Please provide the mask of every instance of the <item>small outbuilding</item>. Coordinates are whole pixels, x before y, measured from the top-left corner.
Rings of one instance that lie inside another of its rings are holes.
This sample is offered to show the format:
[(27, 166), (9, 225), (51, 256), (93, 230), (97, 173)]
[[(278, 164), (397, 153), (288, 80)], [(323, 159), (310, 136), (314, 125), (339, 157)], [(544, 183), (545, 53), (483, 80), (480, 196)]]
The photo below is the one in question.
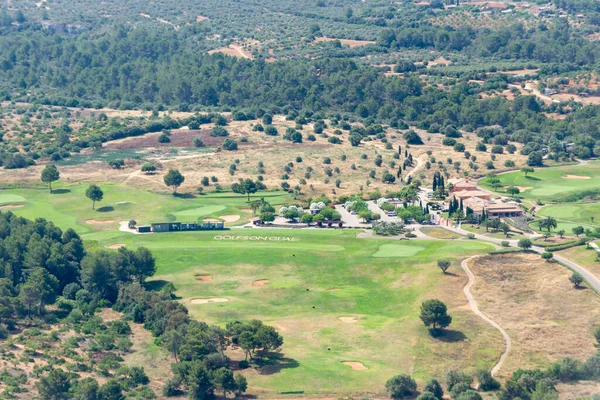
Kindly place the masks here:
[(140, 225), (142, 226), (137, 226), (137, 232), (140, 233), (151, 233), (152, 231), (152, 226), (148, 225)]

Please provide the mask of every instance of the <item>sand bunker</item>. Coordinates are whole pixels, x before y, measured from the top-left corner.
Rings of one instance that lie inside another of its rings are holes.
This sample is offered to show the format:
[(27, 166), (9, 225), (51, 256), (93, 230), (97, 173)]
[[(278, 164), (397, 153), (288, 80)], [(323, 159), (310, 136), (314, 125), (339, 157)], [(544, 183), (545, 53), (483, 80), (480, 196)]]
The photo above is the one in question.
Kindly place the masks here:
[(358, 322), (358, 318), (356, 317), (338, 317), (338, 318), (341, 322), (348, 323), (354, 323)]
[(211, 275), (197, 274), (199, 275), (195, 275), (196, 280), (204, 282), (208, 282), (212, 281), (212, 277)]
[(342, 364), (350, 366), (353, 370), (367, 370), (367, 368), (360, 362), (351, 362), (345, 361), (347, 362), (342, 362)]
[(111, 224), (115, 222), (116, 221), (110, 220), (106, 220), (102, 221), (98, 220), (86, 220), (86, 224), (92, 225), (96, 225)]
[(270, 280), (262, 279), (261, 280), (257, 280), (252, 283), (252, 286), (257, 287), (263, 287), (268, 285), (269, 281)]
[(190, 300), (191, 305), (192, 304), (202, 304), (215, 303), (219, 303), (228, 302), (229, 300), (225, 298), (195, 298)]
[(219, 218), (228, 223), (234, 222), (240, 219), (240, 216), (238, 215), (221, 215), (223, 216), (219, 216)]
[(108, 249), (117, 249), (127, 246), (124, 244), (114, 244), (106, 246)]
[(222, 222), (218, 219), (212, 218), (206, 218), (202, 220), (205, 222), (210, 222), (215, 223)]
[(565, 175), (564, 178), (567, 179), (571, 179), (588, 180), (592, 178), (588, 176), (587, 176), (569, 175)]
[(521, 191), (519, 192), (523, 192), (527, 190), (533, 189), (533, 187), (516, 186), (515, 186), (517, 188)]
[(0, 210), (5, 209), (15, 209), (24, 207), (24, 204), (18, 204), (14, 205), (8, 205), (0, 206)]

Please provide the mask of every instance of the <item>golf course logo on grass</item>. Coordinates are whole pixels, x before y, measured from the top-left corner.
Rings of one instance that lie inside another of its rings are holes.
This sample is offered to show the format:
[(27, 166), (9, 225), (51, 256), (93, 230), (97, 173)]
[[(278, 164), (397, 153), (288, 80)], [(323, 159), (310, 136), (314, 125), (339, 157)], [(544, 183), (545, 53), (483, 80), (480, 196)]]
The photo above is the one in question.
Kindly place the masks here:
[(221, 235), (216, 235), (213, 240), (230, 240), (234, 241), (238, 240), (247, 241), (280, 241), (295, 242), (299, 240), (298, 238), (292, 237), (267, 236), (243, 236)]

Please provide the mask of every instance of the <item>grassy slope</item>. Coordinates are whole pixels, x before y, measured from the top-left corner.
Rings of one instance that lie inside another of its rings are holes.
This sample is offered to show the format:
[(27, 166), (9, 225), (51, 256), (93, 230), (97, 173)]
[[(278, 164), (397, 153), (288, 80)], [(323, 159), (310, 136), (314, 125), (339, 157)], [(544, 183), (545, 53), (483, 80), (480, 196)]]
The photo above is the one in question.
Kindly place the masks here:
[[(477, 242), (446, 242), (414, 241), (406, 242), (354, 239), (354, 232), (261, 230), (259, 235), (295, 237), (296, 242), (223, 241), (214, 239), (215, 233), (151, 235), (133, 241), (145, 245), (158, 257), (160, 267), (156, 280), (174, 281), (180, 295), (192, 314), (200, 319), (220, 324), (237, 319), (257, 318), (278, 326), (286, 341), (284, 352), (288, 367), (273, 375), (256, 375), (251, 377), (252, 384), (264, 388), (313, 392), (357, 393), (381, 388), (388, 377), (401, 371), (414, 373), (416, 377), (423, 380), (433, 375), (442, 376), (448, 368), (455, 366), (473, 370), (475, 359), (478, 367), (490, 367), (498, 355), (501, 343), (498, 336), (465, 309), (453, 311), (455, 331), (449, 336), (455, 343), (431, 339), (417, 317), (422, 299), (440, 297), (452, 308), (464, 305), (461, 289), (464, 283), (464, 276), (443, 276), (434, 265), (438, 257), (447, 257), (457, 262), (465, 256), (490, 250), (490, 246)], [(227, 298), (230, 302), (193, 305), (188, 300), (195, 298)], [(342, 361), (359, 361), (367, 367), (368, 371), (353, 371)], [(194, 278), (196, 274), (210, 274), (213, 281), (203, 283)], [(340, 322), (340, 316), (355, 316), (360, 320), (353, 324)], [(253, 287), (252, 282), (261, 279), (271, 280), (266, 287)], [(232, 232), (236, 235), (248, 235), (247, 231)]]
[[(92, 208), (91, 201), (84, 196), (88, 185), (75, 185), (57, 188), (52, 195), (49, 191), (34, 189), (9, 189), (0, 191), (0, 206), (10, 204), (24, 204), (23, 208), (11, 209), (15, 214), (29, 218), (43, 217), (50, 220), (63, 229), (72, 228), (82, 234), (116, 228), (119, 221), (134, 219), (140, 224), (170, 220), (186, 222), (196, 221), (200, 218), (228, 215), (240, 215), (240, 219), (232, 225), (237, 225), (248, 221), (251, 214), (247, 209), (246, 197), (231, 193), (213, 193), (189, 198), (183, 197), (175, 197), (169, 194), (151, 193), (120, 185), (102, 183), (101, 187), (104, 192), (103, 200), (97, 203), (95, 212)], [(288, 198), (285, 192), (265, 192), (256, 194), (253, 199), (263, 197), (273, 205), (281, 204)], [(87, 220), (104, 221), (113, 221), (106, 224), (87, 224)]]
[[(586, 190), (600, 190), (600, 181), (596, 179), (600, 172), (600, 162), (591, 162), (587, 165), (570, 166), (536, 169), (534, 173), (527, 176), (520, 172), (514, 172), (498, 176), (504, 186), (517, 186), (521, 188), (520, 198), (535, 201), (540, 200), (545, 203), (560, 202), (567, 196)], [(551, 216), (558, 220), (559, 226), (552, 231), (565, 230), (569, 235), (573, 227), (580, 225), (592, 229), (600, 226), (600, 204), (578, 203), (564, 203), (555, 205), (549, 204), (538, 210), (537, 214), (542, 217)], [(590, 179), (577, 179), (567, 178), (568, 175), (578, 177), (587, 177)], [(482, 186), (492, 190), (485, 180), (481, 180)], [(503, 188), (499, 188), (498, 193), (505, 193)], [(537, 230), (537, 226), (533, 223), (532, 228)], [(591, 217), (599, 218), (592, 222)]]
[[(98, 249), (118, 242), (132, 247), (145, 246), (152, 250), (158, 261), (157, 287), (166, 280), (174, 282), (182, 299), (194, 317), (219, 324), (238, 319), (258, 318), (276, 325), (285, 339), (283, 364), (257, 372), (247, 371), (253, 393), (267, 393), (288, 390), (303, 390), (309, 393), (365, 393), (382, 390), (385, 380), (396, 373), (409, 372), (422, 381), (433, 376), (442, 377), (448, 368), (462, 368), (471, 372), (480, 367), (490, 368), (501, 352), (502, 342), (497, 332), (477, 318), (466, 308), (462, 288), (466, 280), (459, 268), (452, 268), (456, 274), (442, 275), (434, 264), (439, 257), (453, 259), (455, 265), (466, 256), (491, 250), (490, 246), (479, 242), (409, 241), (355, 239), (354, 231), (288, 230), (259, 230), (261, 236), (294, 237), (296, 242), (274, 241), (214, 240), (218, 234), (249, 235), (249, 230), (138, 235), (117, 231), (117, 221), (133, 219), (144, 222), (166, 218), (167, 214), (177, 215), (206, 206), (215, 211), (214, 206), (226, 206), (214, 215), (238, 213), (246, 207), (244, 197), (225, 194), (220, 198), (211, 195), (188, 199), (143, 192), (116, 185), (102, 185), (106, 195), (100, 206), (115, 208), (107, 212), (92, 211), (90, 203), (83, 194), (86, 187), (77, 185), (52, 195), (43, 190), (3, 190), (0, 200), (22, 203), (22, 199), (7, 196), (23, 196), (25, 207), (11, 211), (31, 218), (47, 217), (63, 228), (73, 227)], [(420, 302), (428, 298), (439, 298), (446, 302), (454, 319), (451, 333), (441, 340), (431, 339), (418, 318)], [(189, 299), (197, 298), (224, 297), (230, 302), (199, 305), (190, 304)], [(369, 369), (357, 372), (340, 363), (344, 361), (360, 361)], [(87, 225), (87, 219), (116, 221), (105, 225)], [(195, 274), (211, 274), (212, 282), (201, 282), (195, 279)], [(255, 288), (252, 282), (259, 279), (270, 279), (268, 286)], [(341, 316), (357, 316), (357, 323), (346, 323), (339, 320)], [(274, 203), (283, 201), (283, 194), (270, 193)]]
[[(537, 168), (534, 173), (527, 176), (520, 172), (514, 172), (506, 174), (497, 175), (503, 185), (508, 186), (517, 186), (528, 189), (521, 191), (520, 196), (526, 199), (536, 200), (539, 199), (545, 202), (559, 201), (566, 195), (584, 190), (596, 189), (600, 189), (600, 181), (594, 178), (600, 174), (600, 162), (593, 162), (588, 165), (582, 166), (569, 166), (554, 168)], [(591, 179), (570, 179), (564, 178), (568, 175), (584, 177), (588, 177)], [(481, 185), (490, 189), (485, 180), (482, 180)]]

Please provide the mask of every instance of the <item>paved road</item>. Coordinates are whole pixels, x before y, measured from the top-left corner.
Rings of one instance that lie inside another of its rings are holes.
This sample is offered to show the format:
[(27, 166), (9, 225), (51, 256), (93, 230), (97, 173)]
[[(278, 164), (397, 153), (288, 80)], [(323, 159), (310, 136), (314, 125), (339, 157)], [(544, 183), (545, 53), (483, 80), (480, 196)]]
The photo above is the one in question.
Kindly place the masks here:
[(342, 221), (343, 221), (345, 226), (352, 227), (358, 227), (362, 226), (366, 227), (371, 225), (363, 223), (358, 215), (353, 215), (349, 212), (341, 205), (335, 205), (335, 209), (340, 213)]
[(476, 301), (471, 292), (471, 288), (475, 282), (475, 277), (471, 270), (469, 269), (468, 264), (469, 261), (481, 256), (473, 256), (462, 261), (461, 264), (462, 269), (464, 270), (468, 277), (469, 281), (463, 290), (468, 300), (469, 305), (472, 311), (478, 316), (498, 330), (503, 336), (505, 343), (505, 350), (498, 361), (492, 369), (491, 374), (493, 377), (503, 365), (511, 349), (512, 343), (511, 339), (505, 330), (501, 326), (479, 310), (477, 301)]
[(398, 222), (398, 218), (396, 217), (391, 217), (387, 215), (387, 213), (377, 206), (376, 202), (374, 201), (367, 201), (367, 203), (369, 210), (373, 213), (379, 213), (381, 216), (381, 221), (390, 222)]

